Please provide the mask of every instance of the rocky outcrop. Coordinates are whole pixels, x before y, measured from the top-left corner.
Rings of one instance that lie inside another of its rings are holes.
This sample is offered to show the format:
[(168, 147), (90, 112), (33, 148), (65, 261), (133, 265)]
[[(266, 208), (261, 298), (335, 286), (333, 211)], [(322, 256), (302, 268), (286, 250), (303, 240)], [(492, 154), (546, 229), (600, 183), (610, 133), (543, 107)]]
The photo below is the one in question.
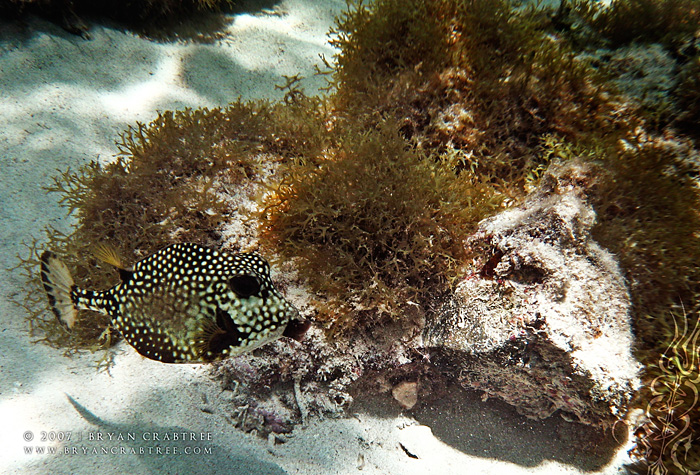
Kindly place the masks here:
[(503, 212), (482, 222), (469, 244), (483, 251), (484, 258), (479, 271), (467, 276), (458, 286), (451, 299), (435, 317), (428, 319), (424, 332), (424, 346), (430, 350), (433, 363), (448, 369), (461, 386), (483, 390), (486, 396), (495, 396), (515, 406), (523, 415), (543, 419), (559, 411), (565, 418), (595, 425), (609, 425), (622, 416), (637, 385), (639, 366), (632, 355), (633, 338), (630, 321), (630, 299), (626, 283), (614, 258), (591, 238), (591, 230), (597, 217), (587, 198), (587, 192), (595, 179), (589, 166), (574, 162), (554, 168), (543, 177), (539, 190), (530, 195), (521, 206)]
[[(282, 339), (251, 353), (217, 363), (215, 372), (227, 390), (221, 398), (222, 409), (238, 427), (263, 433), (283, 434), (312, 416), (335, 417), (344, 414), (356, 399), (384, 393), (398, 410), (413, 411), (434, 400), (459, 396), (455, 386), (483, 391), (485, 397), (497, 397), (516, 407), (523, 415), (542, 419), (559, 412), (565, 419), (607, 428), (625, 414), (629, 401), (638, 385), (639, 366), (633, 357), (629, 291), (615, 259), (590, 237), (596, 216), (586, 197), (596, 181), (589, 166), (573, 162), (550, 170), (541, 181), (540, 187), (519, 206), (483, 221), (468, 243), (481, 258), (436, 314), (431, 315), (416, 304), (407, 306), (403, 318), (330, 341), (321, 329), (312, 328), (301, 343)], [(311, 305), (295, 299), (296, 291), (286, 288), (298, 307), (310, 313)]]

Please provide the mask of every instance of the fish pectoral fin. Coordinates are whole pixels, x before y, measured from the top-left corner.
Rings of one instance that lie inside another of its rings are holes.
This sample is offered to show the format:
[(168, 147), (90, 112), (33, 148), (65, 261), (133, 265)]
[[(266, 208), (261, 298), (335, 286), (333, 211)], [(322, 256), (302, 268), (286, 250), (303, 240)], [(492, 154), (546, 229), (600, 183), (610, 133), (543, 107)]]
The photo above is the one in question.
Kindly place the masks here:
[(227, 334), (226, 331), (219, 326), (215, 321), (205, 318), (202, 323), (201, 330), (196, 334), (194, 348), (198, 356), (206, 358), (207, 352), (211, 351), (213, 342)]

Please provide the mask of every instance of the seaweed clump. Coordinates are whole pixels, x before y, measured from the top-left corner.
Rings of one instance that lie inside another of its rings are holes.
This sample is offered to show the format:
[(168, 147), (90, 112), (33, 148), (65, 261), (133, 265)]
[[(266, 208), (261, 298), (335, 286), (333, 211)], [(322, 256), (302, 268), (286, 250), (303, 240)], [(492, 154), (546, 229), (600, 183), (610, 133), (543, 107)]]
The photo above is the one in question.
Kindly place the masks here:
[(263, 244), (286, 259), (297, 259), (297, 268), (326, 306), (318, 318), (336, 330), (376, 324), (401, 314), (409, 301), (426, 310), (448, 289), (460, 263), (468, 262), (471, 251), (462, 242), (480, 220), (524, 196), (552, 158), (541, 144), (555, 135), (574, 141), (612, 127), (611, 110), (602, 78), (588, 64), (576, 58), (572, 47), (545, 32), (550, 18), (532, 7), (517, 13), (508, 1), (413, 1), (381, 0), (370, 3), (352, 1), (332, 32), (332, 42), (340, 51), (330, 80), (328, 146), (317, 155), (306, 155), (288, 167), (285, 178), (267, 198), (261, 236)]
[[(192, 242), (207, 246), (222, 246), (222, 227), (238, 212), (235, 189), (254, 182), (275, 162), (291, 161), (300, 156), (318, 153), (325, 145), (324, 113), (318, 99), (299, 97), (294, 103), (271, 104), (266, 102), (234, 103), (225, 108), (172, 111), (161, 112), (150, 124), (138, 123), (123, 133), (117, 143), (120, 153), (113, 162), (106, 164), (93, 162), (74, 170), (63, 171), (46, 190), (60, 195), (60, 202), (75, 219), (74, 228), (67, 235), (52, 228), (46, 229), (47, 243), (41, 247), (62, 255), (76, 281), (86, 288), (103, 289), (116, 284), (118, 277), (114, 269), (99, 262), (94, 256), (96, 246), (109, 245), (128, 263), (144, 257), (173, 242)], [(38, 243), (33, 241), (28, 248), (28, 255), (20, 260), (20, 267), (30, 282), (32, 290), (20, 304), (28, 311), (32, 333), (51, 345), (76, 350), (102, 347), (97, 341), (109, 324), (109, 318), (91, 311), (81, 312), (81, 321), (71, 333), (65, 331), (47, 311), (38, 273)]]
[(681, 71), (678, 84), (672, 94), (681, 113), (674, 122), (674, 125), (685, 132), (697, 138), (698, 134), (697, 125), (700, 121), (700, 52), (697, 52), (686, 64)]
[(615, 253), (626, 271), (637, 315), (636, 323), (637, 339), (644, 341), (643, 348), (664, 349), (667, 342), (660, 342), (655, 320), (643, 319), (643, 315), (662, 315), (679, 300), (688, 306), (692, 305), (693, 296), (700, 288), (700, 273), (696, 262), (700, 254), (700, 213), (700, 190), (696, 181), (697, 165), (687, 159), (693, 153), (690, 146), (641, 135), (620, 143), (616, 150), (611, 150), (606, 160), (607, 176), (603, 181), (596, 198), (596, 206), (599, 222), (593, 232), (596, 240)]
[(700, 29), (700, 11), (696, 0), (614, 0), (609, 4), (584, 0), (563, 1), (557, 14), (558, 30), (571, 41), (582, 54), (590, 58), (603, 75), (612, 80), (622, 92), (643, 107), (637, 110), (644, 119), (648, 130), (660, 131), (669, 126), (695, 136), (694, 120), (697, 116), (698, 33)]
[[(333, 82), (337, 92), (332, 99), (338, 110), (370, 124), (386, 113), (399, 120), (401, 133), (421, 148), (438, 151), (453, 148), (467, 152), (469, 166), (501, 183), (503, 192), (514, 197), (522, 194), (525, 178), (531, 170), (543, 164), (538, 147), (545, 136), (557, 135), (570, 141), (578, 141), (597, 131), (611, 129), (614, 106), (604, 79), (587, 61), (580, 58), (570, 44), (555, 31), (551, 18), (541, 9), (530, 7), (517, 11), (507, 0), (437, 1), (433, 2), (382, 0), (367, 5), (360, 2), (338, 21), (333, 42), (340, 50)], [(409, 36), (416, 29), (422, 33)]]
[(448, 289), (459, 263), (467, 262), (470, 252), (461, 242), (481, 219), (495, 212), (502, 204), (521, 199), (552, 158), (540, 145), (555, 134), (576, 141), (597, 130), (610, 128), (610, 103), (605, 101), (602, 79), (564, 43), (544, 32), (549, 18), (536, 8), (516, 12), (508, 1), (412, 1), (380, 0), (372, 3), (352, 2), (332, 32), (332, 43), (340, 49), (330, 83), (329, 148), (289, 166), (286, 177), (267, 199), (262, 234), (263, 243), (287, 259), (299, 258), (298, 268), (327, 306), (318, 318), (338, 330), (382, 322), (382, 315), (397, 316), (408, 301), (426, 308)]
[(586, 0), (577, 0), (563, 3), (573, 4), (573, 8), (580, 16), (588, 27), (592, 28), (598, 35), (606, 40), (611, 46), (616, 47), (638, 41), (649, 43), (657, 42), (677, 47), (689, 36), (693, 35), (697, 32), (700, 21), (700, 11), (696, 0), (613, 0), (608, 6), (603, 2), (594, 2)]
[(326, 311), (318, 319), (332, 325), (334, 330), (346, 330), (352, 326), (379, 323), (383, 316), (397, 318), (408, 303), (424, 305), (445, 291), (468, 254), (463, 238), (469, 234), (480, 219), (498, 209), (502, 198), (493, 187), (469, 171), (455, 172), (461, 163), (456, 155), (434, 157), (419, 152), (399, 134), (397, 124), (385, 120), (375, 129), (361, 130), (349, 125), (346, 130), (333, 132), (335, 145), (319, 157), (311, 157), (291, 167), (273, 195), (269, 195), (263, 215), (261, 238), (285, 259), (299, 259), (299, 273), (318, 294), (326, 298)]

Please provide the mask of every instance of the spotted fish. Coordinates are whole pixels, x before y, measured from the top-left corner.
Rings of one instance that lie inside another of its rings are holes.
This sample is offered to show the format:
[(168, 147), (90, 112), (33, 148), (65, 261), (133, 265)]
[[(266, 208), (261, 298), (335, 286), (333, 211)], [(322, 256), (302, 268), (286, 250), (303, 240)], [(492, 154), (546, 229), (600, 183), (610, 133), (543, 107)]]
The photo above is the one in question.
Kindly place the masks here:
[(66, 265), (53, 252), (44, 252), (41, 257), (41, 277), (52, 309), (60, 322), (71, 328), (75, 326), (78, 308), (94, 310), (112, 316), (111, 324), (140, 355), (165, 363), (190, 363), (209, 362), (250, 351), (282, 336), (299, 336), (309, 325), (299, 321), (298, 312), (275, 288), (270, 278), (269, 264), (255, 253), (234, 254), (210, 249), (194, 244), (183, 243), (171, 245), (135, 263), (133, 268), (125, 268), (114, 254), (103, 248), (97, 256), (118, 267), (122, 282), (105, 291), (84, 290), (75, 285)]

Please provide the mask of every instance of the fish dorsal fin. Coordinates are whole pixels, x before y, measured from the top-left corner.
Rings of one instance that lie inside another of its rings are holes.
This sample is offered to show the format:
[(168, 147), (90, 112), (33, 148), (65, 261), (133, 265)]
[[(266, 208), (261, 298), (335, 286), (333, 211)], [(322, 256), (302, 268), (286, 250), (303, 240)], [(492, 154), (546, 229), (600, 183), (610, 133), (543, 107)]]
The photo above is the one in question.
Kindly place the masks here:
[(130, 279), (133, 273), (131, 269), (126, 266), (121, 258), (115, 248), (108, 244), (100, 243), (93, 248), (93, 255), (98, 259), (117, 268), (119, 272), (120, 277), (124, 282)]
[(108, 244), (100, 243), (95, 245), (92, 251), (94, 256), (98, 259), (119, 269), (124, 269), (126, 268), (115, 248)]

